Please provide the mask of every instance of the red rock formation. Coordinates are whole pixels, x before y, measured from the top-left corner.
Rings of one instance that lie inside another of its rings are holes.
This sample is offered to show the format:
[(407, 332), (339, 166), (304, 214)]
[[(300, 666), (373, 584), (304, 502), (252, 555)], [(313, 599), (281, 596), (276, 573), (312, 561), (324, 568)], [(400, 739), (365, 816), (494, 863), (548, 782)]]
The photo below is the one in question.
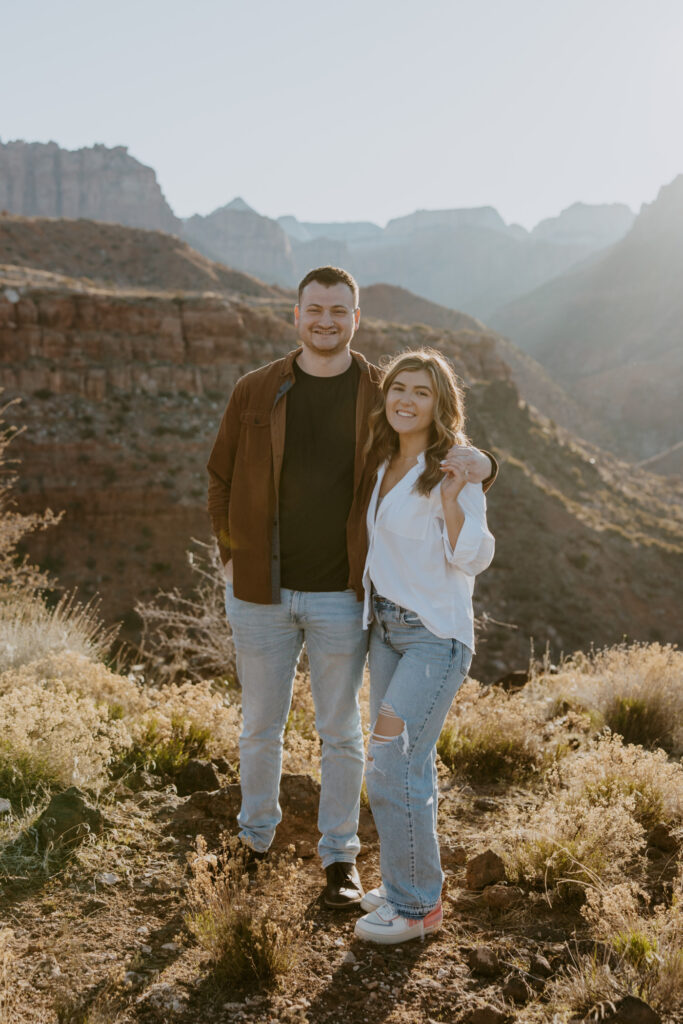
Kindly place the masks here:
[[(211, 261), (174, 236), (164, 233), (87, 220), (31, 218), (0, 215), (0, 264), (37, 270), (70, 278), (85, 279), (110, 287), (155, 290), (174, 293), (203, 291), (239, 293), (256, 297), (266, 297), (281, 294), (280, 290), (269, 287), (248, 275)], [(61, 281), (61, 287), (71, 290), (77, 287), (77, 281)]]
[[(99, 590), (108, 619), (122, 617), (134, 632), (134, 600), (150, 598), (159, 587), (189, 586), (191, 578), (185, 555), (193, 537), (209, 539), (205, 463), (218, 423), (234, 382), (241, 374), (286, 352), (295, 342), (290, 303), (197, 296), (179, 298), (98, 292), (8, 288), (0, 297), (0, 381), (7, 397), (21, 395), (23, 404), (10, 410), (13, 420), (27, 428), (13, 446), (22, 459), (19, 498), (22, 511), (62, 507), (67, 513), (58, 527), (31, 540), (31, 552), (68, 587), (77, 586), (84, 597)], [(492, 338), (471, 331), (449, 332), (424, 326), (365, 322), (357, 337), (357, 346), (372, 359), (417, 344), (435, 344), (448, 353), (469, 385), (469, 432), (476, 442), (496, 452), (502, 463), (501, 477), (490, 498), (490, 519), (499, 544), (496, 559), (477, 587), (479, 609), (515, 628), (493, 627), (486, 633), (478, 655), (477, 674), (483, 678), (527, 664), (530, 634), (539, 649), (563, 650), (620, 640), (624, 634), (641, 639), (681, 640), (676, 598), (683, 596), (683, 527), (665, 492), (646, 475), (592, 451), (529, 412), (520, 399)]]

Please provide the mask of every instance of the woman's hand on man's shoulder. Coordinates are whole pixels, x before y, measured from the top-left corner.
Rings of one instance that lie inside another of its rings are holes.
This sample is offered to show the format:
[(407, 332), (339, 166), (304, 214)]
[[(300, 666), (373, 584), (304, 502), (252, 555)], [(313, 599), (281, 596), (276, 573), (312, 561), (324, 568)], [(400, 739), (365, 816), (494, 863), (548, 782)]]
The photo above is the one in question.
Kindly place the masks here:
[(488, 456), (472, 446), (454, 445), (449, 451), (441, 463), (442, 468), (449, 478), (454, 475), (459, 479), (463, 474), (465, 483), (481, 483), (491, 475), (492, 467)]

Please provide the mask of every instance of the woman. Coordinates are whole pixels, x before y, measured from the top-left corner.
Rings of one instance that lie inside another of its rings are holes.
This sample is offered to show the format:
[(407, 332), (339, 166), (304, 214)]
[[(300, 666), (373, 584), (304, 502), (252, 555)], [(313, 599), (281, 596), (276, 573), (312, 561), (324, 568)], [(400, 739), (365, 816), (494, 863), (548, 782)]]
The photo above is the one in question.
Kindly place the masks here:
[(437, 351), (423, 349), (398, 355), (388, 366), (383, 382), (383, 405), (372, 414), (368, 451), (381, 462), (367, 511), (368, 553), (365, 569), (365, 626), (371, 625), (369, 662), (371, 718), (374, 724), (369, 744), (366, 771), (367, 790), (380, 839), (381, 886), (366, 893), (361, 905), (368, 913), (357, 921), (355, 931), (360, 938), (384, 944), (404, 941), (434, 932), (442, 923), (441, 890), (443, 881), (436, 830), (437, 800), (436, 742), (455, 695), (468, 673), (474, 647), (472, 596), (474, 577), (493, 560), (494, 540), (486, 525), (486, 504), (481, 484), (468, 483), (462, 460), (448, 451), (454, 445), (465, 445), (463, 396), (451, 367)]

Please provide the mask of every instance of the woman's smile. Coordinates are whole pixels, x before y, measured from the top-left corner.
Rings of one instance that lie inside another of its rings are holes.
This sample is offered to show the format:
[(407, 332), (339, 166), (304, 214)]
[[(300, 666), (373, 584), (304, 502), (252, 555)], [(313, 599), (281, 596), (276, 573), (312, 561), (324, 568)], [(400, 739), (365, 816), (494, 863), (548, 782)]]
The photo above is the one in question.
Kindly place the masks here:
[(435, 397), (431, 378), (427, 370), (404, 370), (396, 375), (386, 394), (385, 412), (388, 423), (399, 435), (417, 435), (424, 434), (425, 447), (434, 417)]

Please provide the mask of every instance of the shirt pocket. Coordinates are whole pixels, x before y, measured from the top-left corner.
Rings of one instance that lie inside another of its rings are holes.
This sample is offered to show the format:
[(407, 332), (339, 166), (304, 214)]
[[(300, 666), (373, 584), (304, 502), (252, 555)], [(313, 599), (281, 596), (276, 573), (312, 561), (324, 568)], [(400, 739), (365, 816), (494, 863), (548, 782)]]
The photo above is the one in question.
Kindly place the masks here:
[(406, 500), (400, 501), (384, 510), (381, 523), (381, 527), (400, 537), (415, 540), (425, 540), (433, 518), (431, 503), (428, 497), (412, 494)]
[(244, 461), (252, 465), (269, 460), (271, 451), (270, 436), (270, 414), (264, 411), (246, 410), (240, 414), (240, 437), (238, 453)]

